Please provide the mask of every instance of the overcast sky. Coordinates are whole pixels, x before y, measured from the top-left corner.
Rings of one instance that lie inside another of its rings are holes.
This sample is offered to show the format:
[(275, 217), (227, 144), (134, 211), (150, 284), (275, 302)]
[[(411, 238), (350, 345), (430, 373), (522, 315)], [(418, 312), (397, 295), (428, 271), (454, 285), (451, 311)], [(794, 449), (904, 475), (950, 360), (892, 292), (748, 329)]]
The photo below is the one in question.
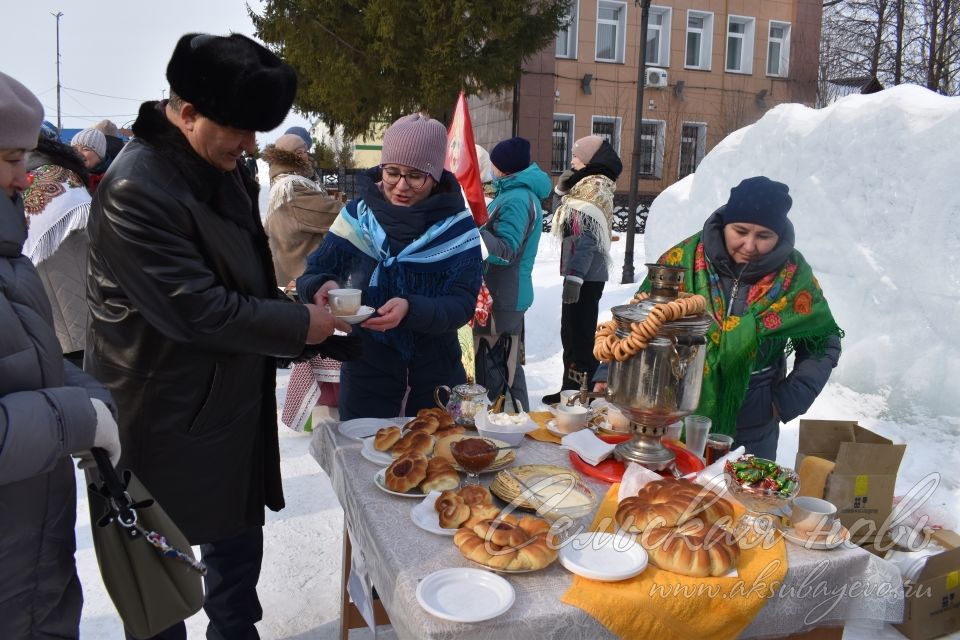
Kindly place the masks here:
[[(139, 0), (0, 0), (0, 69), (22, 82), (39, 97), (45, 108), (45, 117), (56, 125), (56, 19), (51, 15), (60, 11), (61, 94), (61, 113), (64, 128), (85, 128), (107, 117), (120, 126), (132, 124), (141, 101), (160, 99), (168, 88), (165, 76), (166, 66), (178, 37), (189, 32), (206, 32), (223, 35), (233, 31), (253, 37), (253, 26), (247, 14), (246, 5), (259, 12), (263, 3), (258, 0), (164, 0), (150, 2)], [(262, 145), (275, 140), (288, 126), (308, 124), (303, 117), (292, 112), (277, 130), (257, 135)]]

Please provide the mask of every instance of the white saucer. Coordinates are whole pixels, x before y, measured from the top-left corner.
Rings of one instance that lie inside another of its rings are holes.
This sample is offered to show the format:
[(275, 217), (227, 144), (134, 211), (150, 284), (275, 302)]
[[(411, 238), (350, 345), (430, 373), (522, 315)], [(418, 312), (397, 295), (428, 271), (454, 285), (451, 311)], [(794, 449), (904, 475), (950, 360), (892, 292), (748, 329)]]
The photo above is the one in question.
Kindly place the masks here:
[[(561, 438), (565, 436), (575, 432), (568, 433), (560, 431), (557, 424), (555, 419), (552, 419), (547, 422), (545, 427), (548, 432)], [(589, 424), (578, 430), (577, 431), (586, 429), (587, 430), (591, 429)]]
[(845, 527), (841, 527), (838, 533), (828, 538), (812, 538), (798, 534), (791, 526), (782, 530), (784, 538), (793, 543), (811, 550), (827, 550), (835, 548), (849, 540), (850, 536), (849, 530)]
[(346, 437), (356, 440), (363, 440), (376, 434), (379, 429), (392, 426), (400, 426), (396, 424), (396, 418), (391, 419), (379, 418), (359, 418), (342, 422), (338, 426), (339, 432)]
[(478, 622), (494, 618), (508, 611), (515, 601), (515, 591), (507, 580), (486, 570), (470, 568), (449, 568), (439, 570), (422, 579), (418, 585), (416, 593), (417, 600), (426, 611), (440, 618), (456, 622)]
[(408, 498), (423, 498), (424, 494), (418, 491), (411, 490), (411, 492), (405, 493), (394, 491), (388, 488), (385, 484), (385, 473), (386, 469), (380, 469), (375, 475), (374, 479), (376, 486), (385, 492), (396, 496)]
[(615, 534), (600, 532), (582, 533), (565, 542), (559, 551), (559, 560), (562, 565), (573, 573), (589, 579), (608, 582), (624, 580), (636, 576), (644, 571), (648, 563), (648, 553), (636, 540), (636, 536), (619, 531)]
[(349, 324), (357, 324), (369, 319), (375, 312), (375, 308), (364, 305), (358, 309), (356, 314), (347, 316), (335, 316)]
[(431, 533), (444, 536), (453, 536), (456, 532), (458, 528), (445, 528), (439, 525), (439, 515), (435, 507), (435, 503), (440, 493), (433, 496), (428, 495), (427, 498), (420, 502), (411, 509), (411, 518), (416, 525), (422, 529)]
[(366, 459), (381, 466), (386, 466), (392, 463), (393, 459), (392, 453), (379, 451), (374, 448), (374, 437), (368, 437), (363, 440), (363, 445), (361, 449), (361, 455)]

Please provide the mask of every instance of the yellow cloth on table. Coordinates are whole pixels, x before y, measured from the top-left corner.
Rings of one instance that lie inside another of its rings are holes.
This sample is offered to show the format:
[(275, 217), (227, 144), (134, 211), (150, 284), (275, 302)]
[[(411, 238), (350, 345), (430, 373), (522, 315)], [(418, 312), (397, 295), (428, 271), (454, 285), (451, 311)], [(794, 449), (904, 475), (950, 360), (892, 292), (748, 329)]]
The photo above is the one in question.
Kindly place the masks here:
[(561, 441), (561, 437), (553, 434), (546, 429), (546, 423), (553, 419), (553, 414), (547, 410), (543, 412), (531, 412), (528, 414), (539, 427), (538, 429), (527, 433), (527, 436), (539, 441), (559, 444)]
[(829, 476), (835, 468), (835, 463), (823, 458), (807, 455), (801, 462), (797, 470), (800, 481), (798, 496), (807, 496), (819, 498), (823, 497), (827, 481)]
[[(748, 626), (772, 594), (776, 592), (787, 570), (786, 553), (783, 540), (779, 539), (770, 549), (756, 548), (742, 550), (737, 570), (739, 578), (693, 578), (658, 569), (651, 564), (638, 576), (621, 582), (599, 582), (576, 576), (571, 587), (561, 598), (562, 602), (578, 607), (592, 616), (620, 638), (654, 638), (658, 640), (708, 638), (713, 640), (734, 639)], [(614, 531), (619, 484), (614, 484), (604, 498), (591, 529)], [(738, 516), (744, 511), (740, 506), (734, 503)]]

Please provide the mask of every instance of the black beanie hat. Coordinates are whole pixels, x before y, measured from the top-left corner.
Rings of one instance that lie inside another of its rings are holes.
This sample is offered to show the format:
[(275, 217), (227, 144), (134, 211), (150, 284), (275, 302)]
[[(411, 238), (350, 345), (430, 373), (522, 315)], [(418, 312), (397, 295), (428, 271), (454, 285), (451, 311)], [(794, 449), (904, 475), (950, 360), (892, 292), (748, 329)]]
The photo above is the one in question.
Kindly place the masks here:
[(232, 34), (225, 37), (206, 34), (190, 33), (180, 38), (167, 67), (166, 76), (172, 90), (184, 100), (194, 105), (201, 114), (222, 125), (249, 131), (268, 131), (280, 125), (289, 111), (296, 93), (297, 79), (295, 70), (263, 46), (251, 39), (239, 34)]
[(786, 225), (786, 217), (792, 205), (792, 199), (789, 195), (789, 187), (785, 184), (775, 181), (763, 176), (744, 179), (739, 185), (731, 189), (730, 197), (722, 214), (723, 223), (745, 222), (761, 225), (781, 235)]
[(530, 143), (527, 139), (520, 137), (513, 137), (497, 144), (489, 154), (491, 163), (504, 174), (514, 174), (527, 168), (531, 165)]

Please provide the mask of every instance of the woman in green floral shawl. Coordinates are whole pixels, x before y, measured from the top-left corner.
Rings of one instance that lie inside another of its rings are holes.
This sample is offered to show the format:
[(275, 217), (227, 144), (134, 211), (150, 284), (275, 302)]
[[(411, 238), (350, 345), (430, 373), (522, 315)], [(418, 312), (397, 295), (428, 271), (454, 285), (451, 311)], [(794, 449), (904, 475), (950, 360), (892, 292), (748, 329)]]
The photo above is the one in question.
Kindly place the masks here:
[[(700, 402), (696, 413), (712, 418), (712, 432), (734, 435), (735, 444), (760, 457), (775, 459), (780, 425), (805, 413), (823, 388), (839, 359), (842, 330), (837, 326), (819, 284), (806, 260), (794, 247), (794, 228), (786, 216), (792, 204), (787, 185), (762, 177), (752, 177), (732, 189), (728, 202), (708, 218), (702, 231), (674, 246), (661, 257), (659, 263), (686, 267), (685, 290), (703, 295), (708, 300), (707, 311), (714, 319), (708, 334), (708, 347)], [(787, 374), (786, 355), (795, 354), (793, 369)], [(640, 290), (649, 291), (649, 281), (644, 281)]]

